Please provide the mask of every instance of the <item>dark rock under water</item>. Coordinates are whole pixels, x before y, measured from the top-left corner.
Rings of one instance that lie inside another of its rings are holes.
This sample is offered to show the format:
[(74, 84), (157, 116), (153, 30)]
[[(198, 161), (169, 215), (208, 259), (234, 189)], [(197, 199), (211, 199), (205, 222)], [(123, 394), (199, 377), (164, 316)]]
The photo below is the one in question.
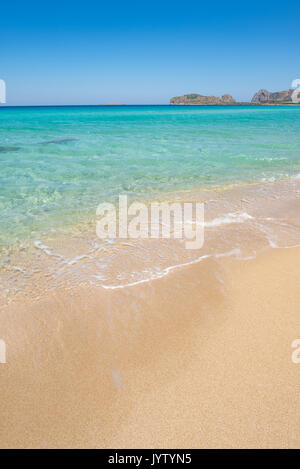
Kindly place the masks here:
[(21, 148), (19, 147), (10, 147), (0, 146), (0, 152), (4, 152), (17, 151)]
[(66, 143), (74, 141), (76, 141), (79, 139), (71, 138), (67, 138), (65, 139), (61, 139), (46, 141), (40, 143), (43, 144), (57, 144)]

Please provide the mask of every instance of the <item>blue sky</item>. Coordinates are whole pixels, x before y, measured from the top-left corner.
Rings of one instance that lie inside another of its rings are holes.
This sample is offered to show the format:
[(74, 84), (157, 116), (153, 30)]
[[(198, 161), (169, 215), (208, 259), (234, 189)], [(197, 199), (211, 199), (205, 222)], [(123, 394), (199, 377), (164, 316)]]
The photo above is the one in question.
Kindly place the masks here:
[(114, 102), (139, 104), (168, 103), (170, 97), (191, 92), (220, 95), (228, 92), (239, 100), (248, 100), (260, 88), (266, 88), (272, 91), (289, 88), (292, 80), (300, 77), (299, 40), (300, 6), (295, 2), (281, 3), (261, 1), (243, 2), (161, 1), (85, 1), (77, 2), (64, 0), (47, 2), (25, 1), (2, 2), (0, 21), (0, 77), (7, 82), (7, 105), (78, 104), (103, 104)]

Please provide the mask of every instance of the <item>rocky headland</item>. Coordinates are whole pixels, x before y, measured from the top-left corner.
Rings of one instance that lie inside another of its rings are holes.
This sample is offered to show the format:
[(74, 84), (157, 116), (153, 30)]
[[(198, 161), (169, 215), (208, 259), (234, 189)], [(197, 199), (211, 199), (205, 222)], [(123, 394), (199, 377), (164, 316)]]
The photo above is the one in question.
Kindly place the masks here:
[(226, 94), (221, 97), (211, 96), (206, 96), (194, 93), (192, 94), (188, 94), (181, 96), (171, 98), (170, 104), (177, 105), (218, 105), (235, 104), (236, 102), (230, 94)]
[(292, 103), (292, 98), (291, 98), (293, 91), (292, 89), (276, 92), (269, 92), (269, 91), (265, 89), (261, 89), (256, 93), (254, 95), (251, 102), (257, 104), (267, 104), (288, 103)]
[(251, 104), (256, 105), (285, 104), (295, 104), (292, 100), (292, 95), (294, 90), (290, 89), (282, 91), (274, 92), (270, 92), (265, 89), (261, 89), (255, 93), (251, 101), (252, 102), (238, 102), (229, 94), (225, 94), (221, 97), (213, 96), (207, 96), (194, 93), (181, 96), (174, 97), (170, 99), (170, 104), (173, 105), (247, 105)]

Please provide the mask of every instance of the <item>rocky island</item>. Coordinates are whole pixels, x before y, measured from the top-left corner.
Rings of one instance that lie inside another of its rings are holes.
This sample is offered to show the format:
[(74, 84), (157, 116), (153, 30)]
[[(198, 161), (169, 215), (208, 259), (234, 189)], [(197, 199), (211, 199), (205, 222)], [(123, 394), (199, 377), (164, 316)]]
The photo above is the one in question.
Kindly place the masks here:
[(282, 91), (274, 92), (270, 92), (266, 89), (262, 89), (255, 93), (251, 101), (252, 102), (239, 102), (235, 101), (233, 97), (229, 94), (225, 94), (221, 97), (211, 96), (207, 96), (194, 93), (181, 96), (174, 97), (170, 99), (170, 104), (173, 105), (251, 105), (249, 104), (255, 105), (290, 104), (297, 104), (292, 102), (292, 95), (294, 90), (290, 89)]
[(189, 94), (181, 96), (171, 98), (170, 103), (172, 105), (218, 105), (235, 104), (236, 102), (230, 94), (226, 94), (221, 97), (211, 96), (206, 96), (194, 93), (193, 94)]
[(269, 92), (268, 90), (262, 89), (261, 89), (254, 95), (251, 102), (254, 104), (287, 104), (292, 103), (292, 99), (291, 97), (294, 90), (290, 89), (282, 91), (276, 92)]

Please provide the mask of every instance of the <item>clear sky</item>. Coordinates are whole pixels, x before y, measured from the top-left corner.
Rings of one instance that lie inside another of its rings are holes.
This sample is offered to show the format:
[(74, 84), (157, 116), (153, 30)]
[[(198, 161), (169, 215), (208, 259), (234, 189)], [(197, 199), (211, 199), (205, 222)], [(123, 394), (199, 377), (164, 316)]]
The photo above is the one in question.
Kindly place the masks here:
[(219, 95), (230, 92), (236, 100), (249, 100), (258, 88), (266, 88), (272, 91), (289, 88), (292, 80), (300, 77), (299, 47), (300, 43), (300, 7), (298, 2), (274, 2), (254, 0), (250, 2), (173, 0), (131, 1), (97, 1), (87, 0), (79, 2), (66, 0), (36, 1), (27, 0), (17, 1), (4, 0), (0, 8), (0, 77), (7, 82), (7, 105), (76, 104), (103, 104), (114, 102), (125, 104), (168, 103), (170, 97), (192, 92)]

